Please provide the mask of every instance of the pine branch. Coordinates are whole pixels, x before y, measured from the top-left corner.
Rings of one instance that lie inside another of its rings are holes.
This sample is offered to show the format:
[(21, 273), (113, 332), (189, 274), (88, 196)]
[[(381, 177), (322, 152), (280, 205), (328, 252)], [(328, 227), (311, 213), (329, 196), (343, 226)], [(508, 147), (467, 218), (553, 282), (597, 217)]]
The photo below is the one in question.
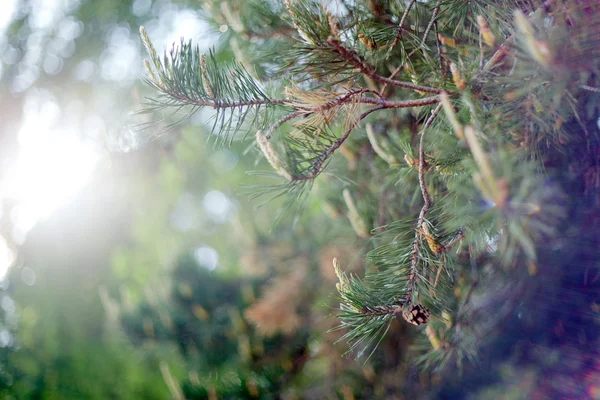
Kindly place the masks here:
[(291, 181), (298, 182), (309, 180), (314, 180), (323, 170), (328, 160), (333, 154), (346, 140), (357, 125), (361, 121), (373, 112), (384, 109), (384, 106), (380, 105), (380, 106), (372, 108), (364, 112), (357, 118), (340, 138), (334, 141), (316, 156), (308, 174), (292, 177)]
[[(416, 107), (434, 103), (439, 101), (435, 96), (418, 100), (390, 101), (380, 98), (363, 97), (363, 93), (379, 95), (373, 91), (363, 89), (343, 94), (327, 103), (316, 106), (312, 106), (288, 99), (277, 99), (269, 98), (256, 82), (250, 77), (242, 66), (234, 63), (229, 65), (218, 66), (212, 54), (207, 58), (189, 43), (182, 42), (179, 48), (174, 48), (160, 61), (143, 27), (140, 30), (142, 38), (155, 68), (146, 63), (148, 74), (147, 83), (154, 87), (160, 94), (156, 99), (150, 100), (150, 107), (144, 112), (152, 112), (167, 108), (174, 108), (176, 112), (187, 106), (192, 107), (185, 116), (186, 119), (201, 108), (211, 108), (217, 112), (215, 124), (219, 121), (219, 129), (231, 129), (233, 119), (238, 118), (233, 132), (238, 131), (250, 110), (257, 112), (263, 107), (283, 106), (296, 108), (265, 130), (265, 138), (270, 138), (272, 133), (284, 123), (298, 117), (324, 112), (351, 102), (375, 105), (381, 108), (399, 108)], [(317, 169), (319, 173), (324, 160)]]
[(442, 57), (442, 53), (440, 40), (438, 30), (438, 25), (436, 21), (434, 24), (434, 32), (436, 41), (436, 45), (438, 60), (440, 70), (443, 78), (445, 79), (447, 75), (447, 73), (444, 62)]
[(346, 48), (340, 41), (333, 37), (329, 37), (327, 41), (330, 45), (334, 47), (339, 55), (357, 67), (365, 75), (379, 82), (389, 85), (406, 88), (420, 92), (433, 93), (437, 94), (441, 93), (441, 89), (418, 85), (409, 82), (399, 81), (384, 77), (376, 73), (375, 69), (367, 64), (362, 56), (358, 55), (354, 50)]
[(406, 8), (402, 16), (398, 25), (398, 31), (393, 43), (392, 43), (390, 51), (398, 44), (402, 35), (402, 32), (404, 28), (404, 24), (406, 19), (407, 18), (410, 11), (414, 4), (415, 4), (416, 0), (412, 0)]
[(442, 104), (439, 104), (428, 119), (420, 133), (419, 150), (419, 183), (424, 203), (419, 214), (416, 225), (417, 227), (414, 240), (411, 261), (409, 269), (410, 273), (409, 278), (409, 287), (406, 296), (407, 301), (410, 301), (413, 293), (415, 283), (418, 278), (417, 273), (419, 254), (421, 243), (419, 230), (423, 224), (425, 216), (432, 204), (431, 199), (426, 187), (424, 179), (425, 155), (423, 146), (425, 134), (428, 129), (435, 119), (442, 107)]
[[(392, 80), (404, 67), (404, 64), (414, 56), (414, 54), (424, 46), (432, 27), (434, 24), (438, 15), (440, 9), (439, 6), (439, 1), (433, 12), (420, 44), (420, 46), (414, 49), (407, 55), (405, 59), (392, 73), (388, 79)], [(388, 83), (384, 81), (384, 85), (379, 93), (383, 94), (385, 92)], [(440, 59), (440, 68), (441, 66), (441, 57)], [(438, 56), (439, 54), (439, 45), (438, 48)], [(436, 35), (436, 41), (437, 39), (437, 33)], [(437, 26), (436, 29), (437, 32)]]
[[(399, 317), (414, 325), (427, 324), (432, 309), (437, 318), (426, 326), (420, 362), (432, 366), (474, 357), (473, 342), (479, 338), (465, 326), (474, 313), (462, 314), (482, 276), (468, 281), (467, 267), (449, 253), (464, 239), (473, 263), (477, 255), (500, 261), (501, 266), (527, 261), (535, 273), (536, 252), (564, 216), (560, 192), (541, 178), (542, 156), (532, 156), (530, 151), (547, 142), (564, 151), (573, 138), (564, 134), (572, 125), (586, 133), (590, 125), (575, 96), (597, 97), (573, 88), (595, 93), (597, 63), (590, 62), (581, 68), (570, 58), (553, 56), (588, 33), (581, 30), (587, 20), (570, 21), (564, 31), (556, 9), (551, 17), (531, 15), (539, 9), (527, 1), (514, 5), (509, 0), (441, 1), (432, 3), (425, 17), (414, 0), (376, 7), (376, 17), (361, 2), (346, 2), (350, 14), (333, 16), (314, 0), (286, 0), (288, 28), (278, 26), (277, 34), (295, 32), (289, 52), (276, 48), (272, 63), (281, 69), (279, 77), (290, 78), (284, 95), (269, 95), (239, 64), (217, 64), (212, 54), (205, 57), (187, 43), (159, 59), (148, 38), (142, 33), (151, 61), (147, 63), (148, 81), (158, 92), (158, 99), (150, 104), (152, 110), (167, 108), (190, 115), (201, 108), (216, 110), (218, 130), (256, 132), (256, 144), (282, 184), (261, 188), (259, 194), (273, 198), (286, 194), (294, 205), (305, 200), (316, 178), (324, 172), (338, 150), (351, 147), (359, 167), (340, 179), (373, 178), (363, 191), (375, 197), (381, 195), (378, 185), (402, 187), (396, 197), (381, 196), (377, 220), (394, 222), (373, 231), (355, 223), (356, 233), (373, 241), (374, 247), (367, 255), (368, 271), (363, 279), (343, 274), (336, 265), (341, 303), (340, 329), (348, 329), (342, 340), (349, 340), (351, 351), (362, 347), (359, 355), (382, 339), (392, 319)], [(437, 106), (422, 122), (412, 111), (381, 114), (375, 131), (367, 125), (367, 137), (374, 151), (364, 146), (363, 136), (350, 140), (361, 121), (377, 111), (428, 106)], [(263, 32), (257, 22), (251, 31), (243, 27), (245, 17), (232, 8), (226, 10), (240, 39), (247, 32)], [(421, 98), (383, 96), (388, 85), (433, 95)], [(441, 90), (450, 72), (460, 97), (451, 98)], [(378, 134), (393, 136), (400, 152), (392, 154)], [(379, 74), (388, 58), (400, 63), (387, 78)], [(348, 189), (342, 188), (352, 219), (359, 219)], [(419, 79), (442, 81), (439, 88), (416, 84)], [(394, 166), (380, 171), (381, 161), (373, 162), (373, 152)], [(452, 279), (460, 275), (455, 297), (449, 290)], [(513, 11), (517, 8), (523, 12), (513, 30)], [(395, 79), (405, 69), (413, 83)], [(434, 32), (437, 55), (427, 44)], [(587, 39), (580, 48), (594, 48), (593, 39)], [(512, 68), (504, 62), (508, 55), (515, 60)], [(448, 118), (436, 118), (443, 106)], [(404, 154), (407, 165), (396, 165)], [(282, 22), (279, 8), (273, 17)], [(456, 319), (445, 313), (454, 308)], [(265, 36), (265, 48), (273, 43)], [(372, 90), (360, 87), (364, 80)], [(414, 140), (418, 134), (418, 158)], [(496, 38), (509, 38), (499, 45)], [(550, 38), (562, 39), (557, 46)]]
[(188, 118), (201, 108), (211, 108), (216, 111), (215, 126), (219, 123), (218, 133), (225, 133), (222, 140), (226, 139), (231, 131), (234, 133), (240, 129), (250, 110), (254, 110), (254, 117), (258, 118), (258, 112), (262, 107), (284, 106), (287, 102), (282, 99), (271, 99), (260, 86), (247, 72), (241, 64), (233, 63), (218, 66), (212, 51), (208, 58), (199, 51), (198, 47), (182, 41), (179, 46), (175, 46), (160, 60), (144, 28), (140, 27), (140, 33), (154, 68), (151, 68), (150, 63), (145, 63), (148, 74), (146, 82), (158, 92), (157, 96), (149, 101), (144, 112), (153, 112), (170, 108), (178, 112), (188, 106), (188, 110), (180, 122)]

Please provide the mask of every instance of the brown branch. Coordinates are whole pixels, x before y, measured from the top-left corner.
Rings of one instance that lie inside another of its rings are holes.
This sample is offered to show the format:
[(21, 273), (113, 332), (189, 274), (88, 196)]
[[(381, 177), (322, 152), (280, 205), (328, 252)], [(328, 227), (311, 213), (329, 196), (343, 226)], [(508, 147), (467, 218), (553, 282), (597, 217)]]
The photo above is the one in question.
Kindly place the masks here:
[(402, 307), (398, 304), (399, 305), (385, 306), (380, 305), (372, 307), (363, 307), (359, 312), (364, 315), (396, 315), (402, 313)]
[[(361, 95), (365, 93), (373, 93), (374, 91), (367, 89), (363, 89), (359, 90), (354, 90), (349, 92), (344, 95), (322, 105), (318, 106), (311, 106), (306, 109), (309, 113), (326, 111), (333, 108), (345, 103), (349, 101), (353, 97), (357, 95)], [(362, 103), (363, 97), (358, 101)], [(364, 98), (366, 102), (368, 98)], [(299, 108), (305, 109), (304, 107)]]
[[(297, 108), (311, 113), (327, 110), (350, 101), (354, 96), (366, 93), (378, 93), (371, 90), (361, 90), (350, 92), (342, 96), (337, 99), (320, 106), (298, 106), (293, 100), (287, 99), (261, 99), (233, 102), (222, 102), (216, 99), (212, 100), (200, 100), (191, 98), (166, 88), (161, 88), (166, 94), (191, 106), (202, 107), (209, 107), (214, 109), (237, 108), (270, 105), (285, 105)], [(390, 101), (380, 98), (374, 98), (362, 97), (357, 101), (362, 104), (368, 104), (382, 106), (385, 108), (401, 108), (416, 107), (438, 103), (440, 101), (439, 96), (432, 96), (413, 100)]]
[(422, 242), (419, 239), (420, 229), (423, 224), (425, 216), (432, 204), (431, 199), (426, 187), (424, 179), (425, 160), (424, 145), (424, 139), (426, 131), (431, 125), (438, 114), (442, 107), (442, 103), (433, 110), (431, 115), (425, 123), (420, 133), (419, 150), (419, 182), (424, 203), (417, 220), (417, 228), (415, 235), (413, 246), (411, 264), (410, 262), (409, 288), (406, 294), (406, 301), (409, 302), (412, 295), (417, 277), (416, 271), (417, 267), (419, 250)]
[(391, 46), (392, 50), (398, 43), (402, 35), (404, 23), (412, 7), (416, 1), (417, 0), (411, 0), (411, 2), (407, 7), (404, 12), (398, 25), (398, 31), (394, 41)]
[(600, 93), (600, 88), (593, 87), (588, 85), (580, 85), (581, 89), (588, 91), (599, 93)]
[(344, 135), (338, 139), (329, 147), (324, 151), (321, 154), (317, 159), (312, 169), (312, 173), (308, 175), (292, 178), (291, 182), (296, 182), (312, 180), (316, 178), (322, 171), (326, 162), (329, 158), (345, 141), (349, 136), (353, 129), (357, 126), (360, 121), (373, 112), (379, 110), (386, 108), (380, 105), (364, 112), (356, 119), (346, 131)]
[(420, 92), (433, 93), (437, 94), (441, 93), (441, 89), (418, 85), (409, 82), (399, 81), (384, 77), (376, 73), (375, 69), (371, 66), (367, 65), (363, 57), (356, 53), (354, 50), (344, 47), (342, 43), (334, 37), (330, 36), (327, 41), (331, 45), (335, 48), (336, 52), (342, 57), (353, 64), (365, 75), (376, 81), (389, 85), (406, 88)]
[(290, 113), (285, 116), (281, 118), (267, 129), (264, 134), (266, 139), (268, 140), (272, 137), (272, 133), (276, 130), (282, 125), (286, 122), (295, 118), (302, 115), (302, 113), (298, 111), (297, 111)]
[(514, 40), (514, 36), (510, 36), (497, 50), (483, 67), (482, 70), (484, 71), (488, 71), (492, 69), (496, 65), (508, 54), (510, 45)]
[[(436, 19), (440, 9), (437, 5), (432, 14), (432, 17), (429, 22), (421, 42), (420, 46), (414, 49), (406, 56), (406, 60), (399, 65), (392, 73), (388, 79), (393, 79), (403, 68), (406, 61), (412, 57), (425, 43), (433, 25)], [(387, 83), (385, 81), (383, 86), (380, 92), (382, 96), (387, 87)]]
[(441, 45), (438, 32), (438, 29), (437, 20), (434, 24), (435, 35), (437, 52), (440, 69), (442, 73), (442, 77), (445, 79), (447, 75), (446, 68), (445, 68), (443, 60), (442, 55)]
[[(269, 127), (265, 133), (265, 137), (269, 140), (274, 131), (286, 122), (303, 115), (309, 115), (314, 113), (326, 111), (332, 108), (336, 107), (349, 101), (352, 97), (363, 93), (363, 91), (359, 91), (355, 92), (352, 92), (332, 101), (320, 106), (310, 107), (298, 107), (299, 110), (286, 115)], [(357, 101), (362, 104), (370, 104), (378, 106), (384, 109), (405, 108), (418, 107), (438, 103), (440, 100), (438, 96), (433, 96), (414, 100), (390, 101), (383, 99), (377, 99), (362, 97)]]
[(437, 4), (433, 11), (432, 16), (425, 31), (422, 40), (421, 45), (422, 47), (425, 43), (428, 37), (434, 23), (435, 23), (440, 10), (439, 3), (438, 1), (438, 6)]

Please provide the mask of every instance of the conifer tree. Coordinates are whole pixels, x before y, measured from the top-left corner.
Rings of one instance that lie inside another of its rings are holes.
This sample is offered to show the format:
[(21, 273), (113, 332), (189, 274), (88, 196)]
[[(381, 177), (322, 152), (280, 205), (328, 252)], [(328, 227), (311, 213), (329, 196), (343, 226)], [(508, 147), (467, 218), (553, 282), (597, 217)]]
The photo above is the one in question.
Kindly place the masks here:
[[(148, 52), (146, 83), (154, 89), (144, 111), (162, 115), (151, 129), (165, 129), (205, 109), (213, 112), (215, 145), (224, 145), (235, 139), (253, 141), (257, 156), (265, 158), (273, 172), (257, 195), (290, 199), (282, 212), (300, 212), (315, 181), (325, 181), (338, 195), (358, 236), (366, 239), (370, 248), (359, 275), (344, 273), (346, 267), (333, 260), (340, 302), (339, 323), (352, 354), (369, 357), (396, 317), (416, 326), (415, 343), (420, 352), (415, 361), (432, 368), (477, 359), (477, 348), (546, 278), (565, 266), (549, 263), (548, 253), (559, 244), (565, 224), (579, 226), (573, 215), (599, 202), (600, 177), (597, 124), (600, 56), (596, 38), (599, 32), (600, 8), (593, 2), (573, 0), (488, 0), (376, 1), (251, 0), (246, 2), (206, 0), (203, 8), (213, 27), (227, 27), (222, 39), (236, 60), (225, 61), (213, 51), (203, 55), (192, 41), (183, 41), (160, 56), (143, 28), (140, 33)], [(600, 265), (594, 257), (588, 267), (596, 273)], [(570, 199), (575, 192), (584, 197)]]

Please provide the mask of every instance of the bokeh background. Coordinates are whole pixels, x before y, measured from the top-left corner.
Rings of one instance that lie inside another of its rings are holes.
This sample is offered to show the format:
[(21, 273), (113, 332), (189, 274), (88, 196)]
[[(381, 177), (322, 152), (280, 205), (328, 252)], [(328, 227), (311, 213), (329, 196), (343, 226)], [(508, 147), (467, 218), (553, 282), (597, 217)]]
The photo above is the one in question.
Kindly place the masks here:
[[(350, 271), (360, 271), (366, 241), (356, 235), (340, 202), (340, 186), (316, 184), (300, 220), (286, 214), (276, 224), (278, 200), (262, 208), (247, 195), (258, 178), (246, 172), (264, 169), (243, 141), (218, 151), (211, 146), (205, 124), (210, 115), (199, 114), (165, 136), (135, 128), (149, 116), (135, 114), (149, 89), (142, 84), (144, 50), (137, 30), (143, 24), (159, 52), (184, 37), (193, 39), (204, 50), (214, 45), (218, 59), (232, 59), (238, 43), (226, 37), (232, 25), (211, 19), (203, 2), (168, 0), (0, 0), (0, 397), (4, 399), (187, 399), (304, 398), (308, 399), (403, 398), (529, 398), (541, 376), (551, 370), (549, 384), (583, 393), (580, 398), (600, 398), (597, 350), (561, 342), (560, 352), (535, 342), (536, 309), (519, 308), (518, 323), (485, 348), (480, 366), (467, 366), (464, 372), (423, 373), (407, 361), (413, 356), (405, 340), (411, 328), (397, 320), (370, 361), (342, 357), (348, 346), (335, 343), (342, 333), (328, 331), (338, 323), (330, 316), (338, 303), (333, 295), (336, 279), (330, 260), (337, 256)], [(220, 14), (229, 12), (226, 1)]]

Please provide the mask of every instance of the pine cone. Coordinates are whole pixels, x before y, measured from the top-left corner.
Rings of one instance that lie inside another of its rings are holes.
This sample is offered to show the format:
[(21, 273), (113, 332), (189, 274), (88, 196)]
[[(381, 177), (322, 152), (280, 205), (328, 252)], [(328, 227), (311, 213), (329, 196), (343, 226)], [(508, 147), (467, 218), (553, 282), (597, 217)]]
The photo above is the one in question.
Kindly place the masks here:
[(403, 310), (402, 315), (405, 320), (410, 323), (417, 326), (423, 324), (427, 323), (429, 318), (431, 315), (431, 311), (427, 308), (419, 304), (415, 304)]

